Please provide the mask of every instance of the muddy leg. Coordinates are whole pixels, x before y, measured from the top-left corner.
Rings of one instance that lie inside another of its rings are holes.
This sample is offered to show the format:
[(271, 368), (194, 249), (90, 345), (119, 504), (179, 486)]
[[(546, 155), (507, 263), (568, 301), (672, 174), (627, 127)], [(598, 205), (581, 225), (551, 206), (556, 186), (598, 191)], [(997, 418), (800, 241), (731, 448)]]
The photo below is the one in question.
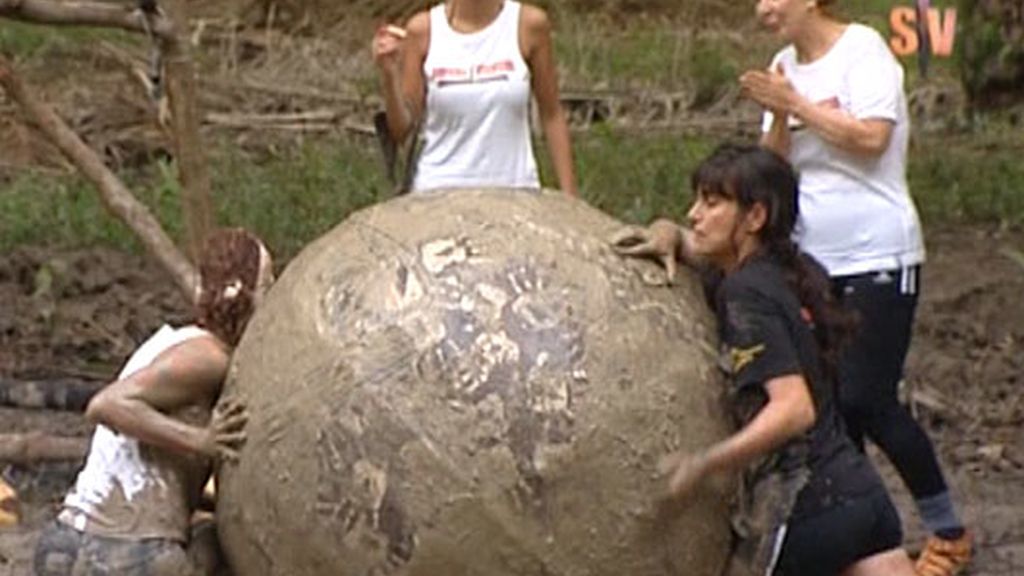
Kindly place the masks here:
[(72, 576), (83, 541), (83, 535), (77, 531), (54, 521), (44, 529), (36, 546), (33, 563), (35, 576)]
[(186, 550), (190, 563), (193, 567), (195, 576), (221, 576), (229, 574), (219, 544), (215, 522), (212, 516), (205, 515), (200, 519), (193, 522), (189, 544)]

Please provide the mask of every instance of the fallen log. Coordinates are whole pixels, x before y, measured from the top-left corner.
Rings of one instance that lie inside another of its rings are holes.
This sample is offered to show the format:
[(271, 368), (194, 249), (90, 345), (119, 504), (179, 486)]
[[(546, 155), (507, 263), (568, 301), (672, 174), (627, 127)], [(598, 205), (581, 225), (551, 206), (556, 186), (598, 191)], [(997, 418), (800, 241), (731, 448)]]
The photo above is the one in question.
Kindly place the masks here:
[(84, 437), (68, 437), (48, 435), (34, 432), (23, 434), (0, 434), (0, 461), (22, 465), (54, 460), (83, 460), (88, 451), (89, 439)]
[(77, 411), (83, 412), (89, 401), (107, 383), (102, 381), (92, 381), (69, 378), (62, 378), (51, 380), (41, 380), (21, 381), (0, 378), (0, 406), (19, 408)]

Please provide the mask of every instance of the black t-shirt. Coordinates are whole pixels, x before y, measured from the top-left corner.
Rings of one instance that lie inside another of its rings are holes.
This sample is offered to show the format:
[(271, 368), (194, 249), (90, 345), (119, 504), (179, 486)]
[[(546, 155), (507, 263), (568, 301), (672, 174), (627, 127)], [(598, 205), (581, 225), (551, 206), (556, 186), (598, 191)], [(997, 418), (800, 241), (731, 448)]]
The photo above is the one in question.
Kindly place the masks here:
[(823, 375), (812, 319), (785, 280), (781, 266), (770, 257), (762, 255), (748, 260), (740, 269), (720, 279), (712, 290), (714, 306), (719, 324), (723, 368), (732, 378), (731, 399), (738, 426), (744, 426), (763, 408), (769, 398), (764, 385), (773, 378), (796, 374), (802, 375), (809, 386), (816, 410), (816, 422), (809, 431), (791, 440), (748, 470), (744, 483), (749, 499), (775, 498), (776, 515), (788, 510), (783, 522), (810, 516), (834, 506), (843, 500), (867, 493), (883, 486), (872, 466), (848, 439), (836, 408), (833, 383)]

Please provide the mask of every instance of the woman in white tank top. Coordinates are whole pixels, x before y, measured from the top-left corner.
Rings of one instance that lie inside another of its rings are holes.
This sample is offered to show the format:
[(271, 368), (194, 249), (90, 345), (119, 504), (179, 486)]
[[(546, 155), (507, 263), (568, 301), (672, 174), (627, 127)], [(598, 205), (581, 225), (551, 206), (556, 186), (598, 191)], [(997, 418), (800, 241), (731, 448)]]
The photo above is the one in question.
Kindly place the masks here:
[(530, 137), (529, 106), (531, 94), (535, 98), (560, 188), (569, 195), (577, 195), (568, 128), (560, 103), (548, 16), (542, 9), (510, 0), (450, 0), (413, 16), (404, 30), (390, 25), (378, 30), (373, 41), (373, 58), (380, 69), (389, 131), (396, 142), (405, 141), (417, 125), (421, 125), (424, 145), (416, 164), (412, 190), (420, 192), (454, 188), (499, 187), (538, 189), (540, 185)]

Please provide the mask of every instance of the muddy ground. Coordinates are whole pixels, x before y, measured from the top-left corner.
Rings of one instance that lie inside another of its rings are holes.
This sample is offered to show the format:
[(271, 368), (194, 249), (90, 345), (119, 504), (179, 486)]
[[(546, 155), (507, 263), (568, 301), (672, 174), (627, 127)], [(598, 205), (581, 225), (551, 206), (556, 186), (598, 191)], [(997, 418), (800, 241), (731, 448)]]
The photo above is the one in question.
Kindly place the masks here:
[[(1020, 350), (1024, 335), (1024, 267), (1001, 252), (1008, 248), (1024, 249), (1024, 234), (963, 227), (931, 231), (929, 238), (930, 262), (925, 272), (924, 293), (909, 363), (907, 395), (938, 446), (953, 488), (978, 542), (976, 558), (969, 573), (978, 576), (1024, 574), (1024, 407), (1019, 380), (1024, 370)], [(90, 381), (109, 379), (138, 342), (165, 321), (180, 323), (187, 320), (189, 310), (159, 268), (137, 256), (101, 249), (66, 252), (22, 248), (0, 256), (0, 385), (13, 380), (72, 378)], [(51, 464), (21, 467), (0, 463), (0, 474), (21, 492), (23, 520), (19, 526), (0, 529), (0, 576), (30, 575), (31, 552), (40, 527), (53, 516), (54, 505), (72, 479), (77, 463)], [(0, 407), (0, 433), (40, 431), (64, 435), (87, 435), (90, 428), (77, 413), (36, 411)], [(879, 458), (904, 516), (910, 549), (921, 546), (922, 532), (906, 493), (887, 464)]]

